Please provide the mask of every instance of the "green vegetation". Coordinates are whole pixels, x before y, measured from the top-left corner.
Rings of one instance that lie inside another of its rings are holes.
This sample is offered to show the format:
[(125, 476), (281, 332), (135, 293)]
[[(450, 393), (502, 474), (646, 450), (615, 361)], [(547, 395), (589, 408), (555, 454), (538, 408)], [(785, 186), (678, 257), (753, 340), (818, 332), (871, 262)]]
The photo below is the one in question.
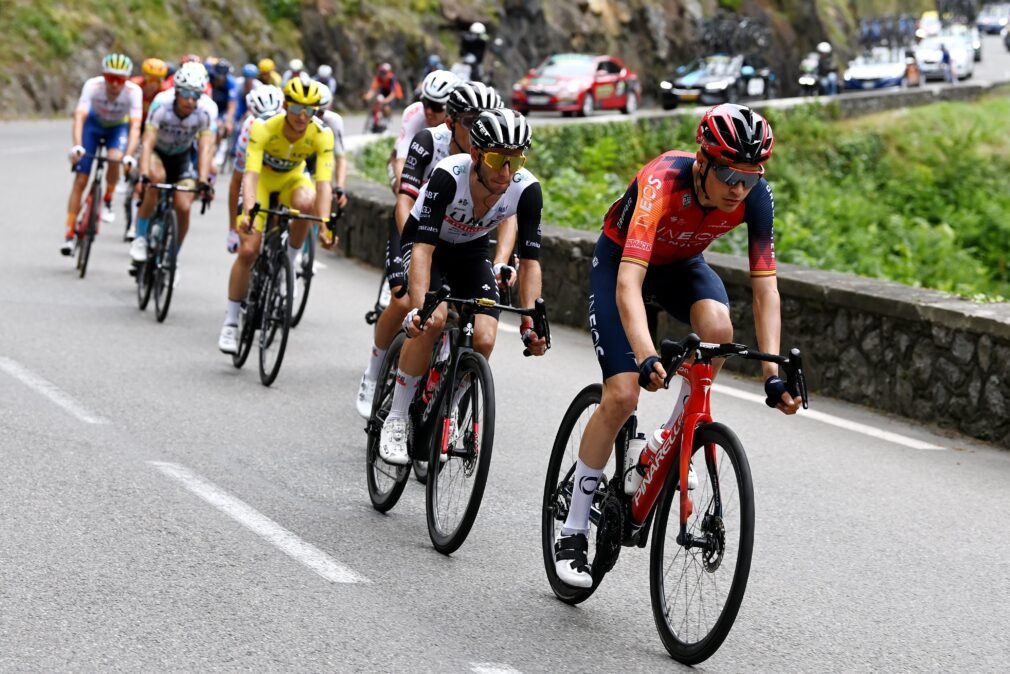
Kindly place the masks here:
[[(851, 120), (833, 120), (833, 110), (812, 106), (768, 113), (776, 132), (776, 153), (767, 170), (776, 200), (776, 252), (780, 261), (880, 278), (952, 292), (978, 300), (1000, 301), (1010, 295), (1010, 269), (1006, 242), (1010, 239), (1010, 190), (1005, 189), (1010, 169), (1010, 98), (993, 98), (973, 103), (948, 103), (897, 111)], [(544, 222), (589, 230), (598, 229), (607, 207), (622, 194), (633, 175), (648, 159), (668, 149), (693, 150), (696, 118), (668, 118), (638, 122), (555, 126), (536, 129), (528, 168), (545, 184)], [(385, 183), (385, 162), (392, 141), (372, 145), (358, 159), (368, 177)], [(748, 252), (745, 227), (716, 243), (714, 250), (744, 255)]]

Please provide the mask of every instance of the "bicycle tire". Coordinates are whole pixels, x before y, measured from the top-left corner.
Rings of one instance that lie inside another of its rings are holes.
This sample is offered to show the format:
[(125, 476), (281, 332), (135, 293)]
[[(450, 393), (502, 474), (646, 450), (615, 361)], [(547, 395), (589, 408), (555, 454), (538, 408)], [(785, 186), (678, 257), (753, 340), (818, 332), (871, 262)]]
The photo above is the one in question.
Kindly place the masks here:
[(142, 311), (146, 310), (152, 294), (154, 286), (154, 274), (155, 264), (153, 247), (149, 247), (147, 253), (146, 261), (136, 270), (138, 307)]
[(366, 477), (369, 496), (374, 509), (383, 513), (387, 512), (396, 505), (406, 485), (410, 466), (394, 466), (383, 461), (379, 456), (379, 444), (382, 426), (391, 405), (400, 352), (406, 336), (400, 333), (394, 340), (387, 352), (381, 366), (373, 399), (370, 423), (366, 429), (368, 434), (366, 448)]
[[(562, 480), (566, 481), (577, 459), (583, 429), (577, 428), (586, 413), (600, 404), (602, 397), (602, 385), (598, 383), (586, 386), (575, 397), (563, 417), (553, 444), (544, 487), (542, 507), (542, 550), (546, 573), (550, 585), (557, 598), (566, 603), (576, 605), (588, 599), (596, 590), (605, 574), (593, 573), (594, 583), (590, 588), (579, 588), (568, 585), (558, 578), (554, 562), (555, 526), (559, 532), (567, 513), (570, 502), (570, 488), (566, 490)], [(595, 537), (591, 522), (590, 545), (594, 547)], [(591, 549), (590, 562), (595, 562)], [(577, 430), (577, 437), (572, 436)]]
[(159, 323), (164, 321), (168, 314), (173, 292), (176, 267), (176, 259), (178, 235), (178, 226), (174, 209), (170, 208), (165, 214), (160, 240), (156, 244), (156, 255), (154, 271), (154, 292), (156, 312), (156, 318)]
[(303, 244), (299, 267), (296, 271), (296, 282), (301, 281), (302, 285), (298, 306), (293, 314), (291, 328), (297, 327), (304, 314), (314, 272), (315, 240), (313, 233), (314, 227), (309, 231)]
[[(655, 622), (661, 638), (671, 657), (684, 664), (693, 665), (706, 660), (719, 649), (732, 627), (739, 610), (747, 585), (753, 549), (754, 521), (754, 502), (753, 487), (748, 460), (739, 439), (728, 427), (718, 423), (710, 423), (698, 427), (695, 432), (693, 452), (705, 446), (704, 470), (696, 470), (700, 482), (692, 492), (694, 510), (688, 522), (688, 533), (703, 533), (700, 524), (712, 507), (711, 497), (718, 488), (723, 510), (719, 525), (724, 528), (730, 512), (738, 512), (739, 526), (732, 577), (721, 610), (708, 612), (703, 609), (695, 610), (691, 603), (696, 599), (699, 603), (705, 601), (705, 590), (698, 588), (693, 591), (674, 590), (675, 600), (686, 599), (685, 623), (689, 614), (718, 616), (704, 634), (689, 639), (682, 630), (676, 631), (667, 617), (673, 610), (666, 599), (664, 562), (667, 542), (666, 537), (672, 507), (679, 512), (676, 466), (668, 474), (655, 518), (650, 556), (650, 593)], [(707, 586), (716, 587), (718, 581), (706, 579), (724, 567), (730, 547), (731, 533), (723, 529), (724, 549), (715, 568), (709, 569), (711, 562), (704, 561), (705, 552), (698, 548), (685, 549), (674, 541), (679, 530), (679, 515), (674, 514), (672, 542), (677, 551), (670, 566), (674, 567), (679, 557), (683, 554), (683, 563), (704, 573), (693, 572), (690, 579), (705, 578)], [(732, 468), (737, 479), (731, 483), (723, 472), (727, 464)], [(730, 483), (737, 488), (737, 500), (730, 495)], [(711, 463), (712, 455), (716, 457), (714, 471)], [(723, 450), (722, 459), (718, 458), (718, 448)], [(713, 482), (712, 472), (716, 472), (717, 479)]]
[(89, 193), (86, 219), (83, 223), (84, 231), (80, 237), (78, 244), (78, 263), (79, 277), (83, 279), (85, 277), (90, 256), (91, 247), (97, 230), (97, 219), (100, 208), (100, 202), (101, 196), (100, 191), (101, 187), (96, 180)]
[[(293, 277), (290, 261), (285, 251), (281, 251), (275, 258), (275, 265), (272, 277), (266, 279), (263, 294), (264, 301), (260, 305), (259, 365), (260, 381), (265, 386), (270, 386), (277, 378), (283, 361), (291, 325), (292, 304), (289, 297), (293, 291)], [(276, 345), (276, 355), (272, 364), (268, 364), (269, 353)], [(282, 278), (286, 292), (281, 293), (281, 284)]]
[[(459, 416), (456, 437), (447, 440), (442, 436), (447, 430), (441, 419), (436, 419), (430, 450), (428, 477), (426, 485), (426, 517), (429, 535), (434, 548), (442, 554), (449, 555), (464, 543), (477, 517), (486, 484), (493, 448), (495, 409), (493, 376), (484, 356), (476, 352), (467, 352), (459, 358), (454, 379), (444, 393), (446, 400), (443, 409), (450, 415), (455, 414), (456, 392), (468, 377), (473, 377), (466, 391), (458, 398), (458, 407), (469, 406)], [(439, 499), (442, 494), (452, 495), (456, 481), (473, 476), (473, 486), (460, 519), (454, 524), (449, 524), (448, 517), (451, 506)], [(440, 465), (442, 444), (447, 442), (451, 445), (448, 461)], [(462, 437), (462, 448), (456, 447), (456, 441)], [(475, 395), (473, 386), (478, 385), (479, 390)], [(468, 415), (472, 421), (464, 423)]]
[(133, 206), (135, 198), (134, 191), (137, 181), (127, 177), (125, 181), (126, 188), (123, 202), (125, 211), (123, 241), (128, 242), (132, 240), (129, 234), (133, 221)]

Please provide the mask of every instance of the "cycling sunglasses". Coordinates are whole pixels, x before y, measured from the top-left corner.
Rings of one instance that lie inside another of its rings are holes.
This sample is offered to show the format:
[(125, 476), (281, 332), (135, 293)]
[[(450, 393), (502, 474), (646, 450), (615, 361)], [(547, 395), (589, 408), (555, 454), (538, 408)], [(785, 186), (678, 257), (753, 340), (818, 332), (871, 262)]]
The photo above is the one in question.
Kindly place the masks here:
[(104, 74), (103, 76), (106, 82), (110, 84), (117, 85), (121, 85), (125, 84), (127, 77), (122, 75), (108, 74)]
[(428, 109), (435, 113), (441, 113), (445, 111), (445, 105), (440, 103), (434, 102), (426, 99), (422, 99), (423, 106)]
[(292, 103), (288, 103), (287, 111), (294, 115), (299, 115), (307, 117), (312, 117), (318, 111), (318, 107), (309, 105), (304, 105)]
[(759, 171), (746, 171), (729, 166), (713, 164), (714, 172), (718, 180), (731, 187), (735, 187), (738, 183), (742, 183), (744, 188), (749, 190), (756, 186), (764, 174), (764, 169), (762, 166)]
[(512, 155), (490, 151), (485, 151), (481, 153), (483, 158), (483, 163), (494, 171), (500, 171), (504, 165), (508, 164), (510, 173), (515, 173), (522, 169), (526, 162), (527, 158), (525, 155)]
[(202, 93), (201, 91), (197, 91), (186, 89), (176, 89), (176, 95), (181, 98), (196, 100), (201, 97)]

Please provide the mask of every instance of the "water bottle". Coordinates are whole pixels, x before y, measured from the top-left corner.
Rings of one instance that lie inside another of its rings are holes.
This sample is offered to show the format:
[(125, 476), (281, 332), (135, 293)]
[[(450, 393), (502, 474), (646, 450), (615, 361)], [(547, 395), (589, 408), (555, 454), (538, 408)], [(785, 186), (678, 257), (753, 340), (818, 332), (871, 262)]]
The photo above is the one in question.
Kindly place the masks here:
[[(667, 437), (669, 431), (664, 428), (658, 428), (650, 437), (638, 456), (637, 464), (634, 470), (629, 473), (629, 478), (626, 478), (625, 485), (626, 493), (633, 495), (638, 489), (644, 477)], [(631, 492), (626, 491), (631, 487)]]
[(150, 233), (148, 239), (151, 242), (159, 241), (161, 234), (161, 224), (160, 220), (151, 223)]
[(624, 492), (631, 497), (637, 490), (643, 477), (637, 473), (637, 465), (640, 455), (647, 445), (646, 436), (642, 433), (638, 433), (635, 437), (629, 440), (627, 451), (624, 460)]
[(446, 362), (450, 356), (450, 342), (448, 333), (442, 332), (439, 350), (436, 359), (436, 363), (440, 364)]

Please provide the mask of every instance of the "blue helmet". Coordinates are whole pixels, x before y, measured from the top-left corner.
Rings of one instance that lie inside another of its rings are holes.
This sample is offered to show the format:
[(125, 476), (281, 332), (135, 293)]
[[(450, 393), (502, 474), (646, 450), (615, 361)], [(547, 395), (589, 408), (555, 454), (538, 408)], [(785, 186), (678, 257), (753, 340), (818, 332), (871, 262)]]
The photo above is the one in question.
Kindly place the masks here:
[(246, 78), (256, 78), (259, 73), (258, 67), (254, 64), (250, 63), (246, 63), (242, 68), (242, 76)]

